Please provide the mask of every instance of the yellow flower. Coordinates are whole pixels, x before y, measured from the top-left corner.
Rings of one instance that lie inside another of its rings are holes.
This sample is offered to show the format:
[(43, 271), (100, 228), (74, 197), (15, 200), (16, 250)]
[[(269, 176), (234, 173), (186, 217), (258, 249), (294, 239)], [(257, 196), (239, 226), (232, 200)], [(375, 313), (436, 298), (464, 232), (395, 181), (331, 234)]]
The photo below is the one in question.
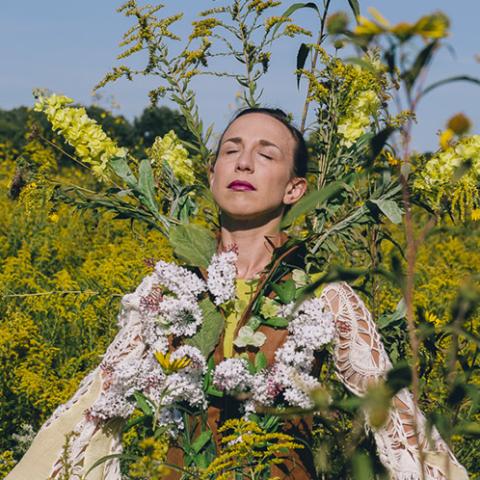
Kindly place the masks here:
[(466, 134), (470, 130), (472, 125), (470, 120), (467, 116), (462, 113), (458, 113), (450, 118), (447, 124), (447, 128), (451, 129), (454, 133), (458, 135), (462, 135)]
[(194, 29), (192, 33), (189, 38), (190, 40), (201, 37), (207, 37), (212, 35), (212, 30), (217, 26), (221, 25), (221, 21), (213, 17), (209, 17), (201, 20), (192, 22)]
[(185, 356), (179, 359), (171, 360), (171, 355), (169, 351), (166, 355), (160, 352), (155, 352), (154, 355), (156, 359), (162, 368), (165, 374), (169, 374), (174, 373), (187, 367), (191, 364), (192, 360), (188, 357)]
[(474, 221), (479, 221), (480, 219), (480, 209), (476, 208), (478, 209), (473, 209), (471, 213), (471, 219)]
[(409, 23), (405, 22), (400, 22), (392, 27), (390, 30), (399, 40), (404, 41), (405, 41), (412, 37), (415, 33), (415, 26)]
[(386, 151), (385, 154), (387, 160), (390, 166), (396, 166), (400, 164), (400, 160), (396, 158), (388, 151)]
[(169, 164), (176, 178), (182, 183), (186, 185), (193, 184), (195, 180), (192, 161), (189, 157), (188, 151), (180, 142), (174, 131), (170, 130), (164, 137), (157, 137), (154, 142), (148, 153), (152, 161), (152, 167), (157, 168), (165, 161)]
[(290, 22), (291, 20), (290, 18), (283, 16), (272, 16), (267, 18), (266, 18), (264, 23), (265, 27), (265, 29), (267, 32), (276, 25), (280, 23), (286, 22)]
[(425, 318), (428, 322), (432, 323), (436, 326), (438, 326), (442, 323), (440, 319), (435, 313), (427, 311), (425, 314)]
[(290, 25), (287, 25), (284, 31), (285, 35), (289, 36), (290, 37), (294, 37), (295, 35), (302, 34), (307, 36), (311, 36), (312, 34), (311, 32), (297, 25), (293, 24), (288, 24)]
[(432, 14), (424, 16), (419, 19), (414, 26), (415, 33), (419, 34), (421, 36), (425, 39), (439, 39), (448, 36), (448, 30), (450, 25), (449, 18), (442, 12), (436, 12)]
[(376, 93), (370, 89), (359, 93), (344, 116), (339, 121), (337, 130), (343, 138), (342, 143), (348, 147), (352, 146), (359, 137), (364, 134), (371, 122), (370, 117), (375, 114), (380, 106), (380, 102)]
[(76, 155), (85, 163), (91, 165), (93, 173), (100, 179), (106, 180), (106, 170), (109, 160), (115, 157), (125, 156), (127, 152), (124, 148), (119, 148), (113, 140), (109, 138), (95, 120), (89, 118), (84, 108), (70, 107), (74, 100), (67, 97), (55, 94), (48, 97), (39, 96), (33, 110), (45, 113), (54, 130), (63, 136), (66, 142), (75, 148)]
[(147, 478), (150, 480), (160, 480), (170, 473), (170, 469), (166, 466), (167, 455), (169, 444), (168, 440), (165, 436), (158, 439), (151, 437), (144, 439), (139, 442), (138, 446), (143, 452), (145, 454), (137, 458), (135, 462), (130, 465), (129, 473), (132, 478), (137, 478), (142, 479)]
[(453, 139), (455, 134), (453, 130), (449, 128), (445, 129), (447, 130), (442, 131), (439, 137), (439, 143), (442, 149), (445, 150), (449, 147), (451, 146), (451, 142)]
[(380, 34), (386, 32), (390, 24), (384, 18), (376, 9), (370, 8), (369, 10), (372, 15), (380, 22), (376, 23), (370, 20), (363, 16), (359, 15), (357, 18), (357, 25), (354, 30), (354, 34), (362, 36), (372, 36)]
[(266, 0), (268, 1), (258, 0), (253, 0), (248, 4), (247, 9), (251, 10), (255, 9), (257, 14), (261, 14), (264, 10), (280, 5), (281, 3), (280, 1)]
[(51, 221), (53, 223), (57, 223), (59, 220), (59, 215), (56, 213), (51, 213), (48, 217), (49, 221)]
[(263, 302), (260, 311), (261, 315), (265, 318), (270, 318), (274, 317), (278, 315), (279, 307), (278, 303), (271, 299), (267, 297), (266, 297)]

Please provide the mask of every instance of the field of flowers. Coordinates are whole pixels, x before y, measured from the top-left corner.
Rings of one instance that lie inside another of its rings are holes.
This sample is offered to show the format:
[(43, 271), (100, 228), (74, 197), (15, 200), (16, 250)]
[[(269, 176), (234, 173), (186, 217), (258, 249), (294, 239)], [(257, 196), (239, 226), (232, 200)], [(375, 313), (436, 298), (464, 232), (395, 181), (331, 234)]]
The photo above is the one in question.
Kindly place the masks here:
[[(426, 90), (416, 82), (428, 69), (449, 30), (448, 18), (437, 12), (411, 23), (392, 24), (374, 10), (370, 19), (360, 15), (358, 1), (344, 2), (357, 21), (352, 26), (347, 12), (330, 12), (328, 0), (321, 9), (313, 4), (283, 5), (279, 2), (234, 0), (229, 7), (216, 7), (199, 18), (180, 53), (173, 57), (165, 46), (178, 39), (169, 28), (182, 17), (160, 18), (159, 7), (140, 6), (132, 0), (119, 9), (136, 23), (125, 36), (123, 59), (145, 49), (149, 56), (146, 68), (115, 67), (97, 87), (124, 77), (155, 74), (162, 82), (150, 95), (153, 104), (166, 95), (177, 103), (179, 112), (166, 112), (162, 134), (149, 141), (122, 117), (81, 107), (68, 97), (38, 91), (35, 106), (26, 113), (22, 127), (0, 140), (0, 478), (7, 474), (28, 448), (37, 430), (57, 406), (73, 395), (83, 377), (97, 365), (116, 332), (121, 297), (133, 290), (151, 269), (152, 260), (192, 259), (181, 233), (214, 231), (219, 219), (206, 187), (206, 168), (213, 152), (212, 129), (203, 125), (190, 81), (201, 73), (223, 74), (211, 66), (219, 52), (237, 59), (243, 70), (228, 72), (242, 90), (242, 103), (250, 107), (262, 104), (257, 82), (268, 73), (271, 46), (279, 37), (302, 37), (295, 75), (309, 84), (303, 118), (297, 120), (307, 135), (311, 159), (308, 175), (311, 196), (285, 216), (285, 227), (307, 250), (306, 262), (309, 273), (348, 280), (362, 295), (377, 324), (395, 369), (393, 381), (411, 388), (430, 424), (436, 427), (474, 480), (480, 478), (480, 321), (480, 139), (467, 117), (457, 113), (447, 121), (436, 152), (410, 152), (409, 140), (416, 107)], [(335, 401), (327, 407), (321, 392), (313, 396), (318, 418), (314, 426), (316, 468), (323, 478), (385, 478), (370, 435), (361, 429), (365, 408), (373, 419), (383, 419), (393, 393), (375, 389), (359, 404), (334, 377), (332, 361), (325, 358), (321, 380)], [(265, 466), (293, 440), (263, 425), (232, 422), (223, 429), (239, 442), (226, 443), (207, 469), (201, 448), (192, 457), (190, 478), (223, 478), (230, 467), (242, 478), (269, 478), (267, 469), (259, 469), (257, 476), (242, 476), (246, 465), (230, 460), (236, 456)], [(168, 438), (135, 420), (151, 416), (141, 397), (124, 434), (125, 457), (121, 467), (125, 478), (162, 478)], [(318, 13), (320, 34), (318, 40), (291, 19), (301, 7)], [(306, 129), (306, 110), (315, 111), (314, 125)], [(352, 60), (341, 55), (347, 44), (356, 52)], [(392, 105), (399, 96), (405, 107), (394, 113)], [(159, 358), (163, 368), (173, 368), (168, 359)], [(269, 455), (255, 449), (268, 443)], [(250, 435), (250, 446), (237, 439)]]

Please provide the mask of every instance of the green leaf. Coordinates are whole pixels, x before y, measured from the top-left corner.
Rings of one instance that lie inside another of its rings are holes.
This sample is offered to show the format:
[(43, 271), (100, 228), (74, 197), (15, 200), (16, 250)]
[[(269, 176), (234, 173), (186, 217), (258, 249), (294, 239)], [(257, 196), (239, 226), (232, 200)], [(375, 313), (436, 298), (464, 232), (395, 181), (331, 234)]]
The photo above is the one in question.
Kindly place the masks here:
[(136, 391), (133, 395), (136, 401), (138, 407), (145, 415), (149, 415), (149, 416), (153, 415), (153, 409), (150, 402), (145, 395), (140, 392)]
[(433, 41), (420, 51), (415, 59), (411, 68), (403, 73), (402, 76), (404, 80), (407, 91), (411, 91), (416, 80), (425, 66), (427, 66), (431, 59), (435, 50), (438, 45), (438, 41)]
[(380, 329), (384, 329), (385, 328), (406, 316), (406, 305), (403, 297), (398, 303), (395, 311), (390, 315), (383, 315), (378, 319), (377, 324)]
[(380, 153), (386, 144), (389, 137), (396, 129), (392, 127), (388, 127), (378, 133), (371, 139), (370, 144), (370, 157), (368, 163), (370, 166)]
[(273, 284), (272, 287), (273, 290), (277, 295), (282, 303), (287, 304), (291, 302), (295, 299), (296, 287), (295, 282), (291, 279), (290, 279), (280, 284)]
[[(311, 48), (304, 43), (302, 43), (297, 54), (297, 70), (303, 69), (307, 58)], [(299, 71), (297, 74), (297, 88), (299, 88), (301, 76), (302, 75)]]
[(276, 328), (285, 328), (287, 327), (289, 323), (287, 319), (280, 317), (273, 317), (268, 319), (263, 322), (266, 325)]
[(207, 229), (195, 224), (182, 224), (170, 227), (170, 243), (174, 250), (176, 255), (186, 261), (189, 265), (207, 268), (216, 249), (216, 243), (214, 237)]
[(130, 418), (126, 423), (123, 429), (123, 431), (127, 431), (134, 426), (143, 423), (146, 419), (150, 418), (150, 415), (141, 415), (143, 416), (132, 418)]
[(112, 454), (104, 456), (99, 459), (88, 469), (83, 478), (87, 478), (88, 474), (94, 469), (98, 466), (112, 459), (116, 459), (129, 461), (133, 461), (138, 460), (139, 456), (130, 455), (122, 453), (115, 453), (117, 454)]
[(424, 89), (421, 93), (422, 98), (426, 94), (441, 86), (451, 83), (461, 81), (469, 82), (480, 86), (480, 79), (472, 77), (466, 75), (457, 76), (451, 77), (435, 82)]
[(360, 66), (363, 69), (370, 72), (375, 73), (376, 71), (372, 63), (366, 61), (360, 58), (356, 57), (349, 57), (344, 60), (345, 63), (349, 63)]
[(192, 448), (194, 452), (198, 454), (202, 449), (210, 440), (212, 438), (212, 434), (211, 430), (207, 431), (204, 431), (192, 442), (191, 447)]
[(137, 189), (137, 180), (135, 176), (131, 170), (125, 157), (117, 157), (110, 160), (109, 165), (116, 174), (125, 181), (130, 188)]
[(412, 380), (412, 372), (410, 367), (407, 363), (401, 362), (388, 371), (386, 380), (386, 384), (388, 385), (394, 394), (403, 388), (407, 387), (411, 384)]
[[(319, 11), (317, 5), (313, 2), (310, 2), (306, 3), (296, 3), (287, 8), (281, 16), (287, 18), (296, 11), (303, 8), (310, 8), (316, 10), (316, 11), (319, 16)], [(274, 36), (280, 27), (283, 22), (282, 23), (278, 23), (272, 30), (272, 36)]]
[(358, 0), (348, 0), (348, 2), (356, 18), (357, 17), (360, 15), (360, 8)]
[(158, 211), (158, 206), (155, 197), (155, 186), (153, 173), (151, 165), (149, 160), (145, 159), (140, 162), (139, 167), (139, 172), (138, 189), (141, 193), (144, 201), (145, 206), (147, 206), (150, 211), (157, 213)]
[(395, 201), (391, 200), (375, 199), (370, 199), (370, 203), (371, 202), (378, 206), (378, 207), (392, 223), (396, 224), (401, 223), (402, 219), (402, 212)]
[(206, 390), (206, 392), (207, 394), (215, 397), (222, 398), (224, 395), (225, 394), (221, 391), (212, 386), (209, 386)]
[(356, 480), (373, 480), (374, 478), (371, 460), (365, 453), (355, 452), (352, 460), (353, 474), (353, 478)]
[(255, 357), (255, 366), (256, 372), (259, 372), (267, 367), (267, 360), (265, 354), (262, 352), (258, 352)]
[(308, 194), (294, 205), (286, 214), (283, 218), (281, 224), (282, 229), (287, 227), (293, 223), (298, 217), (311, 211), (335, 195), (344, 188), (343, 183), (336, 181), (330, 183), (320, 190), (316, 190)]
[(224, 319), (215, 306), (209, 299), (204, 299), (199, 304), (203, 314), (203, 322), (198, 332), (194, 336), (189, 339), (186, 339), (185, 343), (197, 347), (207, 359), (215, 348), (218, 342), (224, 327)]
[(459, 425), (455, 427), (455, 431), (457, 434), (471, 436), (480, 438), (480, 423), (478, 422), (468, 422), (466, 421), (459, 424)]

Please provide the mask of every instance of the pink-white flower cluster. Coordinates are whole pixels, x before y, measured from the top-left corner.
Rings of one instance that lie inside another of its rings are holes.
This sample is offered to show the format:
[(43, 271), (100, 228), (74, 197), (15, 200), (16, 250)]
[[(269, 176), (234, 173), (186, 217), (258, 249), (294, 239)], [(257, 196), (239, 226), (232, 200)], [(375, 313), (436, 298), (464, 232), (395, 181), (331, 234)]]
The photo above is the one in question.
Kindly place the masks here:
[(247, 361), (242, 358), (229, 358), (218, 364), (214, 370), (213, 381), (214, 386), (219, 390), (231, 395), (249, 390), (252, 384), (253, 376), (249, 371)]
[[(158, 421), (173, 434), (183, 427), (177, 406), (181, 402), (197, 408), (207, 408), (207, 399), (204, 390), (204, 377), (207, 371), (206, 360), (200, 350), (192, 346), (182, 345), (171, 352), (169, 337), (192, 337), (203, 323), (203, 315), (199, 303), (200, 296), (208, 291), (213, 296), (215, 305), (220, 305), (234, 298), (237, 254), (233, 249), (213, 255), (206, 282), (185, 268), (164, 262), (158, 262), (153, 273), (145, 278), (135, 292), (122, 298), (122, 310), (119, 316), (121, 331), (110, 347), (101, 366), (102, 393), (88, 413), (94, 417), (104, 420), (115, 417), (128, 417), (135, 408), (134, 392), (142, 392), (158, 409)], [(317, 298), (304, 301), (295, 311), (293, 303), (279, 307), (277, 315), (289, 319), (287, 340), (276, 352), (273, 365), (254, 374), (245, 358), (226, 359), (215, 368), (213, 375), (213, 386), (229, 395), (249, 393), (251, 398), (244, 404), (245, 412), (254, 411), (256, 403), (268, 406), (277, 404), (311, 408), (310, 392), (321, 385), (310, 373), (314, 362), (314, 353), (332, 340), (334, 333), (333, 315), (326, 312), (324, 303)], [(156, 351), (166, 355), (170, 350), (168, 362), (173, 366), (176, 360), (189, 359), (181, 368), (162, 367)], [(258, 333), (250, 331), (242, 336), (243, 344), (261, 346), (264, 340), (253, 341)]]
[(235, 266), (236, 254), (232, 251), (213, 256), (209, 271), (211, 278), (209, 285), (195, 274), (180, 266), (161, 261), (156, 264), (154, 272), (145, 278), (134, 293), (123, 296), (119, 323), (122, 331), (109, 348), (106, 358), (116, 357), (116, 362), (103, 362), (101, 366), (103, 385), (102, 393), (89, 412), (91, 416), (103, 420), (115, 417), (127, 418), (135, 408), (134, 392), (142, 392), (161, 409), (160, 422), (172, 422), (172, 431), (181, 427), (174, 405), (184, 401), (194, 407), (206, 408), (206, 398), (203, 389), (203, 377), (206, 372), (206, 361), (199, 349), (185, 344), (172, 352), (170, 360), (174, 361), (186, 357), (190, 359), (190, 363), (180, 370), (166, 375), (155, 356), (155, 352), (167, 353), (169, 349), (168, 336), (181, 337), (191, 337), (197, 332), (203, 321), (202, 311), (199, 305), (199, 297), (211, 287), (210, 292), (219, 303), (234, 296)]
[(280, 311), (285, 317), (293, 315), (288, 327), (289, 334), (286, 341), (275, 353), (275, 361), (273, 365), (253, 375), (249, 372), (246, 360), (239, 358), (228, 359), (220, 363), (216, 368), (214, 374), (214, 385), (229, 394), (237, 394), (241, 392), (251, 392), (251, 398), (244, 407), (247, 413), (255, 410), (255, 403), (270, 407), (277, 401), (289, 405), (307, 409), (312, 407), (311, 392), (320, 386), (318, 380), (309, 374), (314, 364), (314, 353), (333, 340), (334, 328), (333, 316), (328, 312), (322, 300), (315, 298), (302, 303), (297, 310), (293, 311), (293, 304), (288, 305)]
[(208, 274), (208, 280), (207, 282), (209, 291), (214, 295), (214, 302), (217, 306), (230, 300), (235, 297), (235, 281), (237, 273), (236, 263), (237, 259), (237, 254), (234, 248), (232, 250), (213, 255), (212, 260), (207, 270)]

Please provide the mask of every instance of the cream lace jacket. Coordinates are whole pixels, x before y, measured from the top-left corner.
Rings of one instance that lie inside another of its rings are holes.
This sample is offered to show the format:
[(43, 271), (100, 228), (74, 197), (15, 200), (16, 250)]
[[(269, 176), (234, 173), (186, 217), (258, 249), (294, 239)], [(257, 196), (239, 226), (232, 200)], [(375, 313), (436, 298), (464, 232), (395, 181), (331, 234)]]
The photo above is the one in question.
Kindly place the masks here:
[[(42, 426), (29, 450), (5, 480), (60, 479), (62, 474), (62, 453), (66, 435), (70, 434), (70, 455), (73, 467), (72, 480), (80, 480), (92, 465), (102, 456), (121, 452), (121, 423), (113, 421), (104, 426), (88, 416), (87, 410), (109, 386), (102, 365), (123, 366), (143, 356), (146, 348), (141, 340), (142, 320), (138, 307), (140, 297), (148, 293), (148, 282), (143, 281), (135, 292), (123, 297), (119, 320), (120, 330), (104, 356), (102, 364), (85, 377), (75, 395), (66, 403), (58, 407), (49, 420)], [(394, 397), (388, 420), (384, 426), (378, 429), (371, 429), (375, 438), (379, 457), (389, 472), (392, 480), (416, 480), (422, 478), (418, 446), (420, 442), (424, 455), (424, 480), (468, 480), (468, 475), (435, 429), (427, 440), (425, 418), (418, 410), (416, 420), (418, 440), (415, 436), (415, 412), (412, 396), (405, 388)], [(336, 331), (334, 357), (338, 376), (350, 391), (359, 396), (364, 395), (368, 385), (384, 377), (392, 365), (386, 353), (370, 313), (362, 300), (347, 283), (329, 283), (320, 294), (335, 317)], [(88, 475), (87, 480), (121, 480), (119, 462), (113, 459), (93, 469)]]

